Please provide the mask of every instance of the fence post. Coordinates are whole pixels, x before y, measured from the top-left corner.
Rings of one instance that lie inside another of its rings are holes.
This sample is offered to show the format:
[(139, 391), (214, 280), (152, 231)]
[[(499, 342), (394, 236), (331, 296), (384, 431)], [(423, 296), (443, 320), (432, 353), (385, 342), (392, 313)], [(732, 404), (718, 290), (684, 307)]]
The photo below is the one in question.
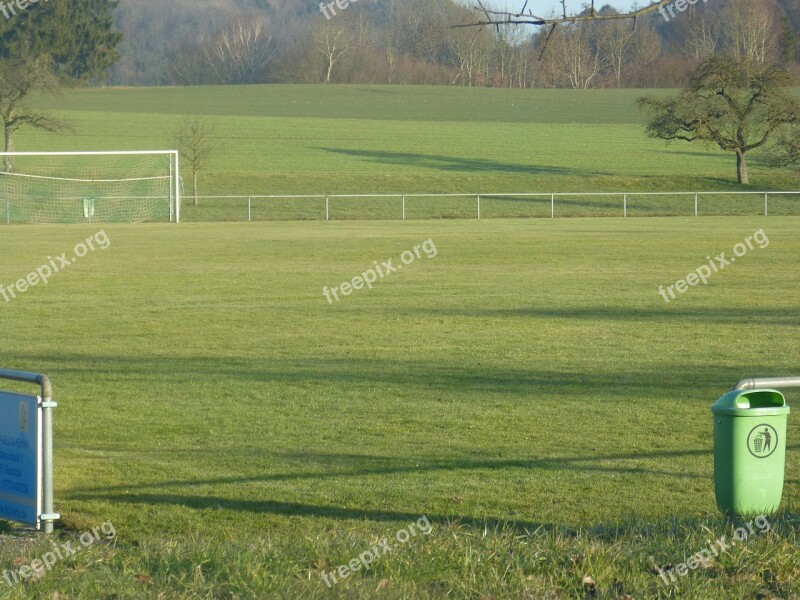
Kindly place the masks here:
[(765, 192), (765, 211), (764, 216), (767, 217), (769, 216), (768, 203), (768, 199), (769, 193), (767, 192)]
[(479, 195), (477, 195), (477, 217), (479, 221), (481, 218), (481, 206), (480, 202), (481, 196)]
[(699, 217), (699, 193), (695, 193), (695, 217)]
[(404, 194), (402, 197), (402, 219), (406, 221), (406, 198)]
[(330, 219), (329, 202), (329, 196), (326, 195), (325, 203), (326, 209), (326, 221), (329, 221)]
[(551, 218), (553, 218), (554, 220), (555, 214), (555, 194), (551, 194)]
[(624, 218), (627, 218), (628, 215), (627, 210), (627, 201), (628, 197), (627, 193), (625, 194), (624, 195)]
[(252, 199), (249, 195), (248, 198), (248, 222), (252, 222), (252, 218), (251, 201)]

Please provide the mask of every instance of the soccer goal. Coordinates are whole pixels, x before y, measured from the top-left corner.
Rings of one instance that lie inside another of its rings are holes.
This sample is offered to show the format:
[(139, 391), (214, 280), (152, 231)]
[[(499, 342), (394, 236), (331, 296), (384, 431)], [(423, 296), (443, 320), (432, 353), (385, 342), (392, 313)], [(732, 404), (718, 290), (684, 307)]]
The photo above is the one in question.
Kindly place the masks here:
[(179, 156), (178, 151), (121, 151), (117, 152), (24, 152), (0, 153), (0, 210), (4, 211), (2, 218), (8, 223), (131, 223), (153, 221), (180, 222), (180, 189)]

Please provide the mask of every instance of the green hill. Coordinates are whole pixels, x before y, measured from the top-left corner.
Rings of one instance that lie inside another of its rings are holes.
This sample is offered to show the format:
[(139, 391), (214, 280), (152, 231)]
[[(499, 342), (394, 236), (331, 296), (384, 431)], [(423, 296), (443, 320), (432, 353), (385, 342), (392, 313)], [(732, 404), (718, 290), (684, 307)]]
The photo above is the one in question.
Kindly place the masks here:
[[(226, 87), (98, 89), (72, 90), (57, 98), (39, 98), (36, 105), (72, 122), (72, 132), (55, 134), (23, 129), (17, 138), (18, 150), (104, 150), (161, 149), (172, 146), (171, 136), (185, 114), (206, 115), (216, 126), (216, 153), (207, 170), (201, 174), (201, 195), (255, 194), (620, 191), (736, 190), (734, 158), (698, 145), (664, 143), (646, 139), (635, 101), (643, 92), (634, 90), (524, 90), (378, 86), (275, 85)], [(753, 164), (753, 188), (797, 189), (797, 172), (770, 170)]]

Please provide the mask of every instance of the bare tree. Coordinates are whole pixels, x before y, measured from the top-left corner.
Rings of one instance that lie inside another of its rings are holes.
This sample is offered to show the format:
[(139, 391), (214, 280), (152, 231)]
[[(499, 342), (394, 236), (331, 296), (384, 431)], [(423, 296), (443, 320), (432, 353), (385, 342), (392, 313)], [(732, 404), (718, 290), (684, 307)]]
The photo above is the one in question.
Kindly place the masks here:
[(275, 56), (275, 47), (272, 43), (273, 37), (267, 18), (259, 15), (238, 19), (218, 33), (210, 44), (204, 44), (202, 48), (206, 64), (216, 75), (218, 83), (229, 84), (254, 83), (259, 81), (269, 63)]
[[(540, 56), (541, 60), (551, 40), (560, 26), (570, 25), (573, 33), (562, 38), (561, 53), (570, 46), (570, 42), (576, 42), (576, 31), (579, 27), (593, 22), (612, 21), (633, 21), (633, 29), (635, 29), (639, 18), (643, 17), (664, 7), (674, 0), (656, 0), (651, 4), (643, 8), (634, 8), (626, 12), (619, 12), (613, 9), (609, 10), (604, 6), (601, 11), (596, 8), (596, 0), (585, 1), (577, 12), (568, 8), (568, 0), (559, 0), (561, 7), (560, 14), (552, 16), (543, 16), (535, 14), (528, 6), (527, 0), (518, 12), (488, 9), (482, 0), (476, 0), (472, 9), (482, 15), (473, 22), (456, 25), (456, 27), (470, 27), (512, 25), (549, 26), (547, 34), (542, 38)], [(570, 58), (572, 62), (570, 84), (574, 87), (589, 87), (591, 82), (600, 70), (600, 57), (595, 48), (577, 53), (577, 46), (574, 46)], [(582, 32), (577, 39), (584, 37)]]
[(318, 52), (324, 56), (326, 65), (326, 71), (325, 82), (330, 84), (334, 67), (353, 47), (354, 41), (342, 19), (341, 22), (328, 21), (317, 26), (313, 34), (314, 39)]
[(192, 176), (194, 206), (199, 206), (198, 193), (198, 174), (207, 164), (213, 154), (212, 138), (215, 132), (214, 127), (206, 120), (199, 116), (186, 116), (179, 129), (175, 134), (173, 139), (182, 157), (188, 162)]
[(196, 38), (184, 41), (171, 56), (169, 70), (173, 78), (180, 83), (192, 85), (205, 84), (247, 84), (264, 82), (269, 68), (278, 56), (279, 45), (274, 42), (274, 33), (268, 20), (262, 14), (236, 18), (212, 34), (199, 33)]
[(755, 67), (747, 62), (738, 62), (719, 55), (713, 57), (698, 67), (690, 76), (690, 83), (678, 96), (662, 100), (651, 96), (639, 99), (639, 104), (649, 111), (647, 136), (672, 141), (701, 142), (736, 154), (738, 183), (749, 184), (746, 154), (752, 151), (765, 148), (771, 140), (789, 131), (795, 131), (781, 143), (786, 153), (792, 158), (797, 125), (800, 118), (800, 103), (793, 98), (788, 88), (792, 80), (786, 72), (767, 66)]
[(460, 78), (470, 87), (481, 83), (486, 80), (482, 76), (482, 72), (487, 68), (491, 51), (491, 42), (488, 38), (487, 32), (483, 30), (469, 31), (471, 30), (449, 28), (448, 45), (454, 66), (459, 70), (452, 84), (456, 84)]
[(686, 19), (688, 29), (685, 34), (684, 48), (687, 53), (698, 59), (705, 60), (720, 50), (723, 42), (723, 36), (724, 26), (718, 12), (712, 11), (704, 11), (693, 15), (691, 19)]
[(388, 83), (392, 85), (397, 64), (400, 57), (400, 35), (394, 29), (392, 25), (387, 24), (384, 30), (382, 39), (383, 43), (383, 48), (387, 63), (388, 69)]
[[(0, 59), (0, 118), (2, 122), (4, 134), (4, 152), (14, 152), (14, 135), (23, 125), (54, 132), (65, 128), (66, 124), (46, 114), (29, 109), (26, 102), (30, 94), (35, 92), (58, 93), (60, 89), (60, 83), (52, 68), (52, 61), (47, 55), (34, 58), (28, 57), (17, 59)], [(5, 155), (4, 162), (6, 172), (13, 171), (13, 158)]]
[(621, 89), (623, 81), (623, 68), (632, 61), (637, 31), (622, 21), (611, 21), (600, 24), (596, 32), (596, 42), (598, 50), (605, 57), (605, 62), (613, 75), (616, 87)]
[(587, 89), (592, 87), (601, 70), (602, 63), (600, 53), (592, 42), (588, 28), (583, 23), (559, 28), (547, 35), (541, 43), (546, 47), (546, 52), (540, 56), (545, 68), (550, 73), (550, 84), (559, 87), (565, 86), (575, 89)]
[(467, 27), (490, 25), (543, 25), (556, 26), (564, 24), (592, 21), (623, 20), (634, 20), (653, 12), (675, 0), (658, 0), (644, 8), (635, 8), (627, 12), (601, 12), (596, 9), (596, 0), (591, 0), (583, 4), (579, 12), (571, 12), (567, 5), (567, 0), (559, 0), (562, 6), (561, 15), (549, 17), (539, 16), (533, 13), (532, 9), (528, 9), (528, 1), (526, 0), (520, 11), (516, 12), (492, 10), (487, 8), (481, 0), (477, 0), (476, 4), (472, 8), (484, 16), (473, 23), (461, 25)]
[(647, 25), (644, 26), (640, 25), (633, 40), (631, 52), (631, 61), (634, 73), (633, 80), (633, 84), (638, 87), (653, 87), (657, 81), (657, 75), (654, 74), (651, 67), (662, 55), (662, 41), (655, 29)]
[(494, 84), (498, 88), (504, 86), (513, 87), (515, 78), (519, 72), (517, 64), (521, 59), (521, 49), (523, 42), (523, 31), (518, 28), (497, 28), (494, 32), (494, 43), (493, 56), (495, 73)]
[(777, 33), (775, 29), (775, 21), (772, 15), (764, 5), (750, 0), (732, 0), (722, 12), (722, 19), (725, 24), (724, 29), (727, 33), (727, 49), (730, 55), (738, 62), (746, 62), (753, 65), (762, 65), (769, 62), (775, 57), (777, 49)]

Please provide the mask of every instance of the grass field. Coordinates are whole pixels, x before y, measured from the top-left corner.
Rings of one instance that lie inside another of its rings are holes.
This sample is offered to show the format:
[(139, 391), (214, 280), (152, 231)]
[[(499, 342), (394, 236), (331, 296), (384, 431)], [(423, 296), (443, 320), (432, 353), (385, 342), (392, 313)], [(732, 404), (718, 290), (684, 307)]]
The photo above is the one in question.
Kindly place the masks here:
[[(366, 86), (240, 86), (236, 87), (72, 90), (57, 98), (40, 98), (35, 104), (72, 123), (72, 131), (55, 134), (22, 129), (17, 139), (18, 150), (100, 150), (159, 149), (172, 146), (172, 136), (185, 113), (205, 115), (216, 126), (215, 156), (201, 177), (200, 195), (346, 194), (363, 193), (623, 192), (737, 190), (734, 157), (698, 145), (665, 143), (644, 137), (644, 115), (636, 108), (636, 99), (647, 92), (636, 90), (524, 90)], [(748, 189), (797, 191), (800, 181), (797, 171), (777, 171), (764, 168), (755, 156), (751, 157), (752, 185)], [(243, 220), (247, 207), (240, 201), (207, 201), (199, 208), (185, 206), (185, 220)], [(271, 203), (256, 210), (255, 218), (320, 215), (319, 203)], [(398, 202), (369, 205), (359, 211), (341, 204), (334, 216), (341, 218), (399, 218)], [(582, 214), (621, 215), (621, 197), (609, 207), (604, 199), (588, 201), (575, 198), (572, 202), (588, 205)], [(536, 204), (519, 207), (498, 206), (486, 216), (537, 216)], [(432, 216), (461, 216), (472, 212), (461, 203), (439, 203)], [(666, 199), (674, 214), (683, 214), (686, 207), (674, 200)], [(410, 218), (427, 218), (424, 206), (409, 214)], [(748, 205), (737, 212), (755, 215)], [(795, 198), (791, 214), (800, 215)]]
[[(698, 219), (608, 219), (216, 224), (105, 226), (111, 246), (91, 253), (51, 279), (8, 303), (0, 301), (3, 367), (47, 372), (56, 393), (56, 508), (62, 515), (61, 542), (111, 520), (116, 541), (96, 544), (60, 562), (36, 584), (1, 585), (3, 598), (64, 598), (791, 598), (800, 593), (800, 450), (797, 414), (790, 415), (784, 508), (767, 534), (757, 535), (668, 588), (653, 571), (653, 565), (678, 564), (735, 528), (716, 513), (712, 486), (711, 404), (741, 377), (797, 374), (800, 340), (799, 218), (734, 217)], [(0, 228), (0, 283), (9, 284), (95, 233), (97, 225)], [(762, 227), (771, 241), (668, 305), (657, 292), (703, 264), (706, 256), (726, 252)], [(321, 292), (407, 251), (427, 240), (435, 244), (436, 257), (422, 256), (399, 271), (330, 305)], [(424, 517), (433, 528), (328, 589), (321, 577)], [(50, 551), (50, 543), (10, 534), (3, 536), (0, 557), (4, 570)], [(800, 393), (787, 393), (789, 404), (800, 407)], [(701, 172), (720, 159), (706, 157)]]

